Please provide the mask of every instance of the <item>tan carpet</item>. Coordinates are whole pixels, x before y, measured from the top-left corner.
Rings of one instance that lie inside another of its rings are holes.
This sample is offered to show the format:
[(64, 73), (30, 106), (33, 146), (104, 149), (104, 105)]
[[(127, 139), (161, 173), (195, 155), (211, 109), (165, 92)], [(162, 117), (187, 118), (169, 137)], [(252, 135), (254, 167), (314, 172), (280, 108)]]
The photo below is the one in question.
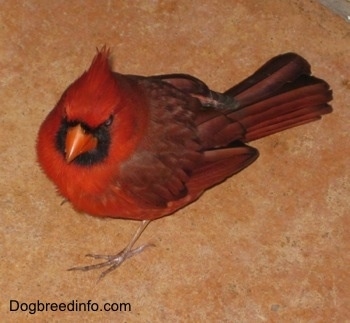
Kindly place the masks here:
[[(0, 199), (1, 211), (0, 315), (4, 322), (20, 322), (30, 319), (37, 322), (70, 322), (74, 321), (109, 322), (200, 322), (344, 322), (350, 318), (349, 305), (349, 250), (350, 150), (349, 146), (350, 92), (350, 25), (315, 1), (278, 0), (196, 1), (48, 1), (2, 1), (0, 13), (1, 101), (0, 109), (1, 135)], [(129, 260), (117, 270), (98, 283), (99, 270), (86, 273), (65, 271), (71, 266), (92, 263), (83, 255), (87, 253), (115, 253), (124, 246), (136, 229), (137, 222), (118, 220), (103, 220), (77, 213), (55, 193), (54, 187), (37, 166), (34, 148), (38, 127), (66, 87), (89, 66), (96, 47), (105, 44), (112, 46), (115, 70), (126, 73), (146, 75), (175, 72), (192, 73), (218, 91), (226, 89), (252, 72), (272, 56), (289, 51), (297, 52), (309, 60), (316, 75), (327, 80), (334, 90), (334, 113), (317, 122), (269, 137), (252, 144), (260, 150), (261, 156), (251, 167), (206, 193), (200, 200), (173, 216), (155, 221), (147, 229), (138, 243), (153, 242), (156, 246)], [(50, 309), (30, 314), (31, 302), (53, 303), (86, 302), (95, 303), (116, 303), (123, 311), (62, 311)], [(25, 311), (9, 311), (17, 308), (18, 301)]]

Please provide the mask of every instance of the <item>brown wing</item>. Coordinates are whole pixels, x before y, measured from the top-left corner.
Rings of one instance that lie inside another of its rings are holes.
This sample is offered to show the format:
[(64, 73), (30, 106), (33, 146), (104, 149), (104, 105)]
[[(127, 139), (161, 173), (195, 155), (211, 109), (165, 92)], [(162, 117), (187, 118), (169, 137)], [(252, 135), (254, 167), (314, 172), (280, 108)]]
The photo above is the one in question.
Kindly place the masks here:
[(242, 143), (257, 139), (282, 130), (318, 119), (323, 115), (332, 111), (327, 102), (333, 98), (328, 83), (310, 75), (310, 65), (301, 57), (290, 52), (273, 58), (249, 78), (222, 94), (212, 91), (201, 81), (189, 75), (178, 74), (155, 76), (149, 78), (130, 76), (137, 79), (149, 99), (150, 113), (149, 130), (133, 157), (122, 165), (120, 182), (124, 190), (146, 204), (156, 207), (165, 207), (171, 201), (178, 208), (197, 198), (204, 190), (220, 182), (246, 167), (258, 157), (258, 151)]
[(205, 152), (204, 155), (203, 161), (193, 172), (186, 185), (188, 189), (188, 194), (183, 198), (178, 200), (172, 201), (168, 205), (168, 215), (181, 208), (197, 199), (205, 190), (223, 181), (227, 178), (239, 172), (256, 160), (258, 156), (258, 150), (240, 143), (238, 147), (233, 143), (230, 148), (217, 149)]
[(157, 207), (166, 207), (168, 201), (176, 200), (186, 196), (188, 191), (186, 185), (193, 170), (203, 157), (199, 140), (194, 120), (196, 112), (200, 107), (199, 101), (185, 94), (168, 84), (160, 81), (141, 78), (139, 82), (140, 87), (145, 93), (150, 109), (148, 130), (132, 157), (121, 166), (118, 182), (122, 189), (135, 197), (139, 198), (143, 203)]
[[(182, 75), (178, 76), (170, 76), (164, 76), (168, 81), (163, 82), (161, 77), (140, 78), (139, 83), (149, 99), (150, 112), (148, 132), (131, 158), (121, 166), (118, 182), (122, 189), (138, 199), (147, 206), (160, 207), (166, 207), (169, 201), (180, 200), (190, 194), (194, 198), (205, 190), (249, 165), (257, 156), (257, 150), (246, 146), (242, 147), (227, 146), (228, 149), (218, 149), (204, 152), (198, 133), (196, 122), (198, 115), (212, 113), (209, 109), (203, 108), (202, 101), (197, 96), (204, 97), (208, 95), (207, 103), (211, 100), (216, 107), (223, 103), (212, 98), (216, 95), (207, 88), (205, 84), (197, 79)], [(197, 93), (195, 98), (185, 92)], [(232, 103), (230, 99), (225, 101)], [(179, 89), (172, 85), (176, 84)], [(221, 114), (216, 111), (216, 115)], [(171, 78), (172, 82), (168, 82)]]
[(226, 147), (207, 151), (205, 152), (203, 161), (193, 172), (192, 176), (187, 184), (189, 191), (200, 192), (213, 186), (223, 181), (229, 177), (239, 172), (248, 166), (258, 158), (259, 154), (256, 149), (238, 142), (234, 142)]

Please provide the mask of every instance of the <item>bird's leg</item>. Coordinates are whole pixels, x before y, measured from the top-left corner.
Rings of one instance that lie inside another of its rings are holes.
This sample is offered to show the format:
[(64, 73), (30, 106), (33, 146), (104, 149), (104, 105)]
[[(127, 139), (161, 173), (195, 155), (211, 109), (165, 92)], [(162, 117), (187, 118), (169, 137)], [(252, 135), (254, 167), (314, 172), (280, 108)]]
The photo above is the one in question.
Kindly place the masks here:
[(109, 266), (108, 270), (103, 271), (99, 278), (100, 280), (106, 275), (118, 267), (127, 259), (143, 251), (147, 246), (153, 246), (153, 244), (146, 244), (136, 248), (132, 249), (134, 245), (151, 220), (143, 220), (140, 225), (136, 232), (127, 246), (122, 251), (115, 255), (101, 255), (87, 254), (86, 256), (95, 258), (96, 259), (106, 259), (106, 261), (97, 264), (85, 266), (79, 266), (68, 269), (69, 271), (76, 270), (86, 271), (94, 269), (98, 269), (104, 267)]

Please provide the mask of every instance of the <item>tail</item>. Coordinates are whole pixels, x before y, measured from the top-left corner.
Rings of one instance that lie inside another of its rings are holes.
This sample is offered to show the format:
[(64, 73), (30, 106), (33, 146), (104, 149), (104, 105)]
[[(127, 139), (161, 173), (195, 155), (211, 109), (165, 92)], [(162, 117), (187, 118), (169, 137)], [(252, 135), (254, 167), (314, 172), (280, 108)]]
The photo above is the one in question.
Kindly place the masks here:
[(328, 102), (332, 100), (332, 92), (326, 82), (311, 75), (310, 66), (306, 60), (294, 53), (288, 53), (273, 58), (249, 77), (217, 97), (220, 102), (227, 102), (227, 97), (231, 98), (233, 102), (229, 108), (222, 108), (209, 111), (205, 110), (198, 116), (197, 123), (201, 139), (207, 149), (219, 147), (223, 147), (236, 140), (247, 142), (255, 140), (293, 127), (320, 119), (323, 114), (331, 113), (332, 109)]
[[(175, 177), (177, 186), (180, 182), (181, 194), (185, 185), (185, 197), (176, 195), (171, 205), (173, 211), (195, 200), (205, 190), (219, 183), (248, 166), (258, 157), (258, 151), (244, 143), (293, 127), (319, 119), (322, 115), (333, 111), (328, 103), (332, 98), (332, 94), (326, 82), (311, 75), (310, 66), (305, 59), (292, 52), (275, 57), (269, 61), (250, 77), (223, 93), (218, 93), (209, 89), (207, 85), (200, 80), (192, 76), (183, 74), (175, 74), (152, 76), (148, 79), (158, 82), (165, 82), (198, 100), (183, 100), (187, 104), (182, 107), (190, 109), (194, 113), (200, 147), (203, 157), (191, 170), (187, 183), (183, 183), (181, 178)], [(162, 188), (161, 195), (164, 191), (173, 193), (173, 182)], [(140, 76), (128, 76), (139, 81)], [(182, 113), (186, 113), (185, 109), (178, 109)]]
[(330, 113), (332, 109), (328, 103), (332, 98), (332, 93), (326, 82), (311, 75), (310, 66), (305, 59), (292, 52), (275, 57), (269, 61), (251, 76), (222, 94), (211, 91), (200, 83), (196, 82), (198, 86), (191, 86), (182, 80), (181, 87), (186, 83), (188, 91), (202, 102), (203, 108), (197, 117), (196, 121), (204, 157), (202, 164), (195, 169), (191, 178), (187, 185), (189, 194), (194, 196), (208, 188), (219, 183), (248, 166), (258, 158), (258, 151), (244, 143), (293, 127), (319, 119), (324, 114)]
[(302, 57), (294, 53), (286, 53), (273, 58), (266, 63), (252, 75), (235, 86), (223, 93), (218, 93), (209, 89), (207, 85), (200, 80), (192, 76), (184, 74), (176, 74), (153, 76), (152, 79), (166, 82), (186, 93), (198, 99), (203, 107), (196, 117), (196, 123), (201, 141), (203, 150), (226, 146), (235, 141), (248, 142), (300, 125), (320, 119), (322, 115), (329, 113), (333, 110), (328, 102), (332, 100), (332, 91), (324, 80), (311, 76), (310, 64)]

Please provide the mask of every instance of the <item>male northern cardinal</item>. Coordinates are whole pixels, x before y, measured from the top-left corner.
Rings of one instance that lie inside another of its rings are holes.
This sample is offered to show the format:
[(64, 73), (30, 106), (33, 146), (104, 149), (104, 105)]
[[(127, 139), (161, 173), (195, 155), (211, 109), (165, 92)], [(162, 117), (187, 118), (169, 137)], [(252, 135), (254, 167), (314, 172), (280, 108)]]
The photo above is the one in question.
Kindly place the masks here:
[(103, 47), (95, 56), (89, 69), (67, 88), (57, 104), (40, 127), (37, 143), (38, 160), (43, 170), (56, 185), (59, 191), (77, 210), (96, 216), (142, 220), (140, 227), (126, 248), (118, 254), (109, 256), (89, 255), (95, 258), (106, 258), (104, 262), (89, 266), (70, 268), (84, 270), (110, 266), (100, 277), (116, 268), (126, 259), (142, 251), (147, 245), (132, 249), (135, 242), (150, 221), (170, 214), (194, 201), (207, 189), (219, 183), (248, 166), (258, 157), (258, 151), (245, 143), (283, 130), (319, 119), (322, 115), (333, 111), (328, 103), (332, 98), (332, 93), (325, 81), (312, 76), (308, 62), (297, 54), (287, 53), (271, 59), (251, 76), (223, 93), (214, 92), (200, 80), (190, 75), (180, 74), (149, 76), (124, 75), (112, 72), (109, 62), (109, 49)]

